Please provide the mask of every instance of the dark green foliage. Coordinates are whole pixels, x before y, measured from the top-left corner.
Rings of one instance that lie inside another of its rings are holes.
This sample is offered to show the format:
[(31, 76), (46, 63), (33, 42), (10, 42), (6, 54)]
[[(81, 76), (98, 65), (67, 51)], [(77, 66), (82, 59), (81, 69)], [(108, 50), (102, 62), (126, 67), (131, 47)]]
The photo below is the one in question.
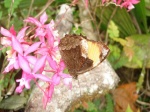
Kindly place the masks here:
[(6, 109), (18, 109), (22, 108), (25, 104), (27, 100), (25, 97), (16, 95), (14, 95), (8, 98), (5, 98), (0, 104), (0, 108), (3, 109), (1, 108)]
[(113, 106), (114, 108), (112, 97), (110, 94), (106, 94), (106, 101), (107, 103), (106, 108), (106, 112), (114, 112)]
[(146, 8), (145, 4), (145, 0), (140, 0), (140, 3), (136, 5), (135, 6), (135, 10), (133, 10), (134, 12), (134, 14), (137, 20), (140, 27), (140, 30), (144, 33), (148, 33), (147, 20), (145, 19), (147, 19), (146, 14), (146, 10), (145, 6)]

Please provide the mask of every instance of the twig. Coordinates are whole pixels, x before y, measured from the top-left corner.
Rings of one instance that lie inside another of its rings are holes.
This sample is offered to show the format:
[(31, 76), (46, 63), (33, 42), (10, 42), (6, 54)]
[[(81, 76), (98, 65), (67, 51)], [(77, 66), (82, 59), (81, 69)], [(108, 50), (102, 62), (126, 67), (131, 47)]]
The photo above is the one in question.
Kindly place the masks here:
[(142, 70), (140, 76), (138, 80), (137, 87), (137, 93), (139, 93), (139, 92), (142, 87), (144, 81), (145, 73), (146, 61), (144, 61), (143, 64)]
[[(112, 18), (113, 18), (118, 8), (119, 7), (115, 7), (115, 8), (112, 13), (110, 17), (107, 25), (107, 30), (108, 28), (108, 27)], [(108, 42), (108, 32), (106, 31), (105, 44), (109, 43)]]
[(149, 79), (149, 70), (147, 68), (147, 72), (146, 85), (148, 90), (150, 90)]
[(139, 101), (141, 100), (136, 100), (136, 102), (142, 105), (146, 106), (150, 106), (150, 103)]
[[(93, 17), (88, 7), (87, 9), (87, 13), (88, 11), (89, 17), (92, 18), (90, 19), (94, 21), (93, 22), (96, 26), (96, 30), (99, 35), (99, 29), (97, 25), (96, 21)], [(97, 39), (98, 39), (98, 38), (97, 37)]]
[[(26, 18), (30, 16), (28, 15), (30, 15), (33, 4), (34, 0), (31, 0), (31, 2), (28, 13)], [(24, 26), (24, 27), (27, 26), (27, 21)]]
[(54, 0), (48, 0), (48, 1), (44, 7), (43, 5), (43, 9), (35, 16), (35, 18), (39, 18), (41, 14), (45, 11)]
[(9, 11), (8, 17), (8, 21), (7, 28), (11, 27), (10, 26), (10, 21), (12, 14), (12, 9), (14, 1), (12, 0)]
[(135, 17), (131, 12), (132, 19), (133, 17), (133, 22), (139, 34), (142, 34), (141, 30), (136, 18)]

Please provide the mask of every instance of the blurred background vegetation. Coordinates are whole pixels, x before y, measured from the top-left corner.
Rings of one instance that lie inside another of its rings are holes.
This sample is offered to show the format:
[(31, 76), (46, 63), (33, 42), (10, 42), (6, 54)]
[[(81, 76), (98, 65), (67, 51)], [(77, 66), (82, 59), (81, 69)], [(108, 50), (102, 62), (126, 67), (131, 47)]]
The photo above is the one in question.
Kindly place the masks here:
[[(146, 112), (150, 111), (150, 76), (149, 72), (150, 64), (150, 51), (149, 53), (150, 45), (150, 0), (140, 0), (140, 3), (136, 4), (134, 9), (129, 12), (125, 9), (110, 3), (105, 6), (102, 5), (100, 0), (89, 0), (88, 9), (93, 30), (96, 36), (96, 40), (100, 40), (106, 43), (109, 47), (111, 52), (110, 53), (108, 59), (112, 66), (119, 76), (121, 80), (119, 85), (127, 83), (136, 82), (136, 91), (139, 95), (136, 101), (136, 108), (140, 108), (141, 112)], [(16, 31), (18, 31), (25, 25), (23, 22), (24, 19), (30, 16), (39, 18), (40, 11), (44, 9), (49, 17), (48, 16), (49, 21), (56, 18), (59, 9), (62, 4), (69, 4), (73, 1), (69, 0), (14, 0), (14, 4), (11, 0), (0, 0), (0, 26), (4, 27), (8, 29), (13, 24)], [(24, 107), (27, 101), (27, 99), (30, 94), (30, 90), (26, 91), (26, 89), (21, 95), (17, 95), (14, 93), (15, 83), (15, 79), (18, 79), (20, 76), (20, 71), (14, 71), (8, 74), (2, 74), (3, 69), (7, 65), (5, 55), (6, 57), (6, 48), (0, 49), (0, 71), (1, 69), (0, 78), (0, 108), (4, 111), (3, 109), (24, 111), (20, 109)], [(112, 94), (108, 93), (108, 94), (99, 99), (96, 99), (92, 102), (86, 102), (82, 105), (80, 105), (78, 109), (74, 110), (76, 112), (113, 112), (115, 103)], [(73, 23), (73, 27), (71, 33), (84, 34), (83, 29), (81, 25), (79, 5), (73, 7), (73, 16), (74, 20)], [(126, 112), (134, 112), (130, 106), (126, 110)], [(13, 102), (14, 98), (17, 103)], [(133, 94), (132, 92), (128, 94)], [(2, 48), (1, 44), (0, 48)]]

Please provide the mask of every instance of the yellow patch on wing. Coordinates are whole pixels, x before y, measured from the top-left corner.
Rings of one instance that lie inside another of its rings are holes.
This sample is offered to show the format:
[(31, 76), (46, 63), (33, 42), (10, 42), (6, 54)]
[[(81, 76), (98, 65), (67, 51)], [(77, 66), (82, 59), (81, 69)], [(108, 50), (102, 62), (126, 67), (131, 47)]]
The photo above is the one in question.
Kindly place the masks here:
[(89, 59), (93, 60), (93, 67), (97, 66), (100, 62), (100, 58), (101, 50), (100, 51), (101, 48), (99, 44), (95, 42), (88, 41), (88, 55)]

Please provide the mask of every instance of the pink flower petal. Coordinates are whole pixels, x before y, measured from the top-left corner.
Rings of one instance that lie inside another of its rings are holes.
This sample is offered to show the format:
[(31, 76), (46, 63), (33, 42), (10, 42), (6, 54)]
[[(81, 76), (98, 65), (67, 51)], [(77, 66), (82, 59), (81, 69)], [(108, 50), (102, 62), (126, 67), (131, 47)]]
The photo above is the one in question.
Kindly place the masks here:
[(19, 54), (18, 53), (18, 58), (19, 64), (23, 71), (30, 74), (31, 72), (31, 70), (28, 62), (24, 57)]
[(46, 58), (48, 56), (43, 56), (38, 60), (37, 61), (34, 66), (33, 72), (31, 73), (35, 73), (42, 68), (45, 64)]
[(44, 75), (40, 74), (33, 74), (35, 78), (36, 78), (40, 79), (44, 81), (50, 82), (52, 80), (50, 78)]
[(3, 72), (3, 73), (7, 73), (11, 70), (13, 69), (13, 64), (15, 64), (10, 61), (9, 63), (5, 68)]
[(136, 4), (140, 2), (139, 0), (131, 0), (132, 4)]
[(23, 21), (28, 22), (29, 22), (34, 24), (39, 27), (43, 26), (42, 25), (37, 19), (32, 17), (29, 17)]
[(5, 46), (11, 46), (11, 38), (3, 37), (1, 37), (1, 44)]
[(17, 59), (14, 64), (14, 68), (17, 69), (19, 69), (19, 64)]
[(47, 37), (49, 46), (54, 46), (54, 36), (52, 31), (53, 31), (50, 25), (48, 25), (46, 29), (47, 31)]
[(113, 0), (114, 3), (116, 3), (116, 0)]
[(29, 82), (27, 83), (25, 83), (25, 87), (26, 89), (30, 89), (30, 85)]
[(87, 9), (88, 7), (88, 0), (85, 0), (85, 5)]
[(72, 76), (68, 74), (63, 73), (59, 73), (59, 75), (63, 78), (72, 78)]
[(10, 33), (14, 35), (15, 37), (16, 35), (16, 31), (14, 30), (14, 26), (12, 25), (9, 31), (10, 31)]
[(23, 39), (25, 35), (25, 31), (26, 31), (28, 27), (26, 27), (22, 28), (18, 33), (17, 38), (19, 40)]
[(25, 86), (18, 86), (15, 91), (17, 93), (21, 93), (23, 91), (24, 87)]
[(54, 74), (52, 78), (52, 82), (54, 85), (58, 85), (60, 82), (60, 76), (56, 74)]
[(68, 86), (69, 86), (70, 89), (72, 89), (72, 78), (66, 78), (63, 80), (65, 85)]
[(11, 31), (7, 31), (9, 30), (2, 28), (4, 27), (1, 27), (0, 32), (1, 34), (7, 37), (12, 37), (13, 35), (9, 32)]
[(41, 43), (42, 42), (37, 42), (33, 44), (25, 51), (24, 56), (25, 54), (25, 56), (29, 54), (30, 53), (35, 52), (33, 51), (37, 50)]
[(39, 49), (34, 53), (38, 54), (36, 53), (43, 55), (49, 54), (47, 52), (50, 50), (46, 47), (43, 47)]
[(44, 37), (46, 34), (45, 29), (44, 29), (40, 27), (39, 26), (36, 30), (36, 35), (34, 36), (40, 36)]
[(18, 40), (14, 37), (12, 37), (12, 46), (14, 50), (21, 54), (23, 54), (23, 49), (21, 45)]
[(46, 108), (47, 104), (51, 99), (54, 91), (54, 85), (53, 84), (49, 84), (49, 88), (48, 86), (44, 93), (43, 101), (43, 105), (44, 109)]
[(51, 56), (47, 56), (47, 59), (49, 64), (52, 69), (56, 70), (57, 68), (57, 64), (55, 60), (53, 60)]
[(61, 72), (62, 71), (65, 69), (65, 65), (64, 61), (61, 60), (59, 64), (59, 68)]
[(43, 24), (44, 26), (44, 24), (47, 20), (48, 18), (46, 12), (45, 12), (41, 15), (40, 20), (41, 24)]
[(50, 87), (48, 94), (49, 93), (48, 95), (49, 97), (49, 100), (51, 100), (54, 90), (54, 84), (51, 84)]
[(128, 7), (128, 9), (129, 11), (133, 9), (134, 7), (134, 5), (130, 4)]
[(36, 65), (35, 64), (37, 60), (37, 58), (33, 56), (26, 56), (26, 58), (30, 64), (31, 63), (32, 65)]

